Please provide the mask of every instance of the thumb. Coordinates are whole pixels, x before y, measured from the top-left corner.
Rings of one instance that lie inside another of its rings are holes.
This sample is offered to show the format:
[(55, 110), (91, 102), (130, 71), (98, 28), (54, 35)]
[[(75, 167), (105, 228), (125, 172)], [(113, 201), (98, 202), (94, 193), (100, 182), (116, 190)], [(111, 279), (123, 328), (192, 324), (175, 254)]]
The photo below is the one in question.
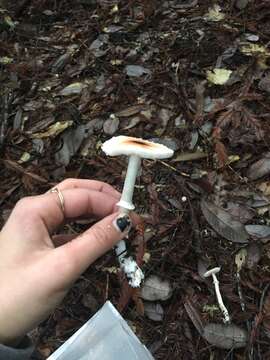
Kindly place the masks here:
[(62, 246), (58, 247), (54, 251), (55, 260), (61, 264), (61, 273), (66, 277), (66, 281), (71, 282), (75, 280), (80, 274), (86, 270), (89, 265), (111, 248), (119, 241), (125, 237), (130, 229), (132, 224), (130, 217), (126, 214), (113, 213), (115, 214), (107, 216), (80, 235), (71, 241)]

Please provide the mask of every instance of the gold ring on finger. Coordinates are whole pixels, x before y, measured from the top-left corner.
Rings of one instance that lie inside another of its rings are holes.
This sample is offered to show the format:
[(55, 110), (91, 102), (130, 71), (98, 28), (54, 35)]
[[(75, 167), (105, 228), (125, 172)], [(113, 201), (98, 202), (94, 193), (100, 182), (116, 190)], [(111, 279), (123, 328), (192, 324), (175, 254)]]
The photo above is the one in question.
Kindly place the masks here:
[(56, 193), (59, 199), (60, 205), (64, 216), (65, 212), (65, 202), (64, 197), (61, 191), (56, 187), (50, 190), (51, 193)]

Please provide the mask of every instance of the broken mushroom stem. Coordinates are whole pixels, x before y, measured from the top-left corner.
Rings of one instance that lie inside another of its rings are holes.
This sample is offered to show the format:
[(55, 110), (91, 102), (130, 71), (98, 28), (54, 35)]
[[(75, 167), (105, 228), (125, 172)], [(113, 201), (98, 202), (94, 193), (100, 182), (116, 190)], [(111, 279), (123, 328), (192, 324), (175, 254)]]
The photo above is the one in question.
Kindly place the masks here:
[[(135, 209), (135, 207), (132, 201), (136, 179), (139, 170), (141, 165), (141, 158), (155, 159), (159, 159), (171, 157), (174, 152), (170, 149), (163, 145), (138, 138), (123, 136), (117, 136), (119, 137), (114, 137), (104, 143), (102, 146), (103, 151), (108, 155), (112, 156), (123, 155), (129, 156), (129, 161), (123, 189), (121, 199), (117, 204), (121, 213), (127, 214), (131, 211)], [(126, 244), (124, 240), (121, 240), (116, 246), (115, 250), (121, 267), (129, 281), (129, 284), (133, 287), (139, 287), (145, 276), (133, 258), (127, 254)]]
[(218, 303), (221, 311), (223, 315), (223, 320), (225, 324), (229, 324), (231, 320), (227, 309), (224, 304), (223, 301), (220, 291), (219, 286), (219, 282), (216, 276), (216, 274), (220, 271), (221, 267), (217, 267), (205, 272), (203, 276), (206, 277), (212, 276), (213, 281), (215, 289), (215, 291)]

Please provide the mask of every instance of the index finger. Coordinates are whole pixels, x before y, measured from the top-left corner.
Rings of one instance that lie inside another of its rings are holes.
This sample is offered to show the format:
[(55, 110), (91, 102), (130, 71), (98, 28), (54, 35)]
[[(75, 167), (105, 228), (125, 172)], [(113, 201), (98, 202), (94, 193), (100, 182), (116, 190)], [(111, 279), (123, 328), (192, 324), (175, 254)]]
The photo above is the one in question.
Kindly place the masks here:
[[(119, 200), (114, 197), (105, 193), (93, 190), (82, 188), (75, 188), (73, 189), (68, 189), (61, 191), (60, 189), (63, 199), (63, 210), (61, 204), (61, 200), (57, 192), (50, 192), (43, 195), (39, 195), (34, 197), (26, 198), (22, 201), (16, 212), (21, 211), (21, 218), (39, 218), (45, 225), (49, 233), (52, 233), (58, 226), (62, 224), (65, 219), (72, 219), (84, 216), (93, 216), (101, 218), (111, 214), (117, 210), (116, 204)], [(34, 221), (33, 225), (38, 223)]]
[(96, 191), (105, 193), (114, 197), (119, 198), (121, 194), (115, 189), (110, 185), (104, 182), (99, 181), (95, 180), (84, 179), (68, 178), (56, 185), (56, 187), (60, 190), (72, 189), (79, 188), (83, 188)]

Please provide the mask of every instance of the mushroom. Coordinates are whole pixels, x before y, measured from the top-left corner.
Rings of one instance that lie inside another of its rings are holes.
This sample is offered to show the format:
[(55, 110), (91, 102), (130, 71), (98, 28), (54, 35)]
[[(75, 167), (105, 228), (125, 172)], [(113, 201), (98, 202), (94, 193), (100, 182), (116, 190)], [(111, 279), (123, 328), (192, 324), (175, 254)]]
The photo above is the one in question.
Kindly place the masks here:
[(117, 204), (123, 212), (127, 213), (131, 210), (136, 209), (132, 202), (133, 193), (137, 174), (140, 168), (142, 158), (151, 159), (161, 159), (168, 158), (173, 156), (174, 151), (165, 146), (161, 144), (152, 142), (138, 138), (125, 136), (117, 136), (119, 137), (114, 137), (107, 141), (102, 145), (102, 150), (108, 155), (112, 156), (125, 155), (129, 156), (129, 161), (125, 180), (121, 198), (118, 204)]
[[(173, 156), (174, 151), (163, 145), (158, 143), (156, 143), (139, 138), (124, 136), (117, 136), (119, 137), (114, 137), (102, 144), (102, 149), (107, 155), (112, 156), (124, 155), (129, 156), (129, 160), (123, 189), (120, 201), (116, 204), (119, 206), (120, 212), (127, 214), (131, 211), (135, 209), (135, 207), (132, 201), (136, 177), (140, 168), (142, 158), (151, 159), (163, 159)], [(116, 246), (116, 251), (121, 267), (126, 274), (129, 280), (129, 284), (133, 287), (139, 287), (144, 275), (136, 263), (131, 257), (127, 257), (126, 245), (124, 240), (121, 240)]]
[(205, 272), (203, 276), (206, 278), (207, 277), (212, 276), (215, 289), (216, 295), (220, 309), (223, 314), (224, 318), (223, 319), (224, 323), (230, 323), (230, 317), (228, 311), (223, 302), (220, 291), (219, 286), (219, 282), (216, 276), (216, 275), (220, 270), (222, 268), (218, 267), (214, 267), (216, 268), (211, 269), (206, 272)]

